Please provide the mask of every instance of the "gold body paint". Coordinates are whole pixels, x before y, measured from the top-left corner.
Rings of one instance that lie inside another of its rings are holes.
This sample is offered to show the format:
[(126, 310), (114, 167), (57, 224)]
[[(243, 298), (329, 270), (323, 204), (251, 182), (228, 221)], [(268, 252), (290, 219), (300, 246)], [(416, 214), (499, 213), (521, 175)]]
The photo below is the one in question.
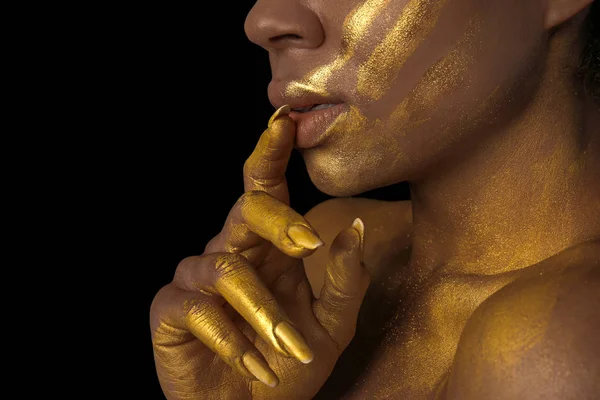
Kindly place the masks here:
[(432, 7), (428, 2), (417, 0), (412, 0), (405, 8), (399, 18), (381, 43), (377, 46), (368, 60), (360, 66), (358, 73), (358, 82), (357, 89), (360, 94), (374, 100), (380, 99), (390, 88), (398, 73), (406, 61), (421, 44), (424, 39), (435, 26), (440, 13), (447, 0), (436, 1)]
[[(466, 109), (450, 99), (475, 79), (468, 74), (476, 71), (477, 56), (484, 52), (484, 44), (480, 39), (486, 20), (476, 12), (457, 23), (457, 36), (443, 41), (444, 12), (462, 3), (456, 0), (409, 0), (395, 19), (381, 17), (401, 0), (365, 0), (356, 6), (345, 19), (340, 50), (333, 60), (310, 71), (304, 78), (289, 84), (285, 89), (286, 94), (293, 95), (307, 91), (327, 96), (333, 94), (342, 79), (357, 82), (352, 89), (357, 95), (357, 104), (353, 104), (330, 125), (324, 136), (329, 142), (305, 152), (304, 156), (313, 180), (335, 195), (383, 186), (400, 176), (406, 178), (407, 165), (415, 164), (451, 145), (464, 133), (495, 113), (509, 89), (494, 81), (490, 93), (485, 93)], [(394, 306), (394, 313), (384, 330), (378, 333), (379, 346), (373, 353), (368, 366), (352, 385), (356, 398), (426, 398), (437, 392), (447, 379), (462, 331), (473, 312), (487, 299), (521, 276), (522, 270), (548, 256), (546, 235), (554, 235), (553, 247), (567, 246), (571, 237), (561, 237), (561, 232), (577, 235), (576, 228), (548, 226), (546, 232), (538, 226), (501, 227), (469, 222), (460, 228), (468, 233), (457, 246), (461, 254), (478, 254), (471, 244), (520, 228), (526, 240), (508, 245), (499, 239), (478, 258), (447, 259), (445, 266), (436, 266), (438, 275), (432, 278), (416, 270), (403, 269), (404, 265), (393, 265), (397, 272), (389, 272), (389, 265), (377, 266), (388, 271), (385, 281), (376, 283), (385, 300), (365, 307), (366, 312)], [(523, 296), (523, 311), (537, 315), (536, 324), (523, 330), (506, 316), (498, 317), (481, 338), (486, 344), (483, 356), (494, 362), (503, 362), (507, 368), (517, 365), (523, 353), (532, 348), (543, 338), (555, 301), (555, 284), (548, 283)], [(258, 308), (261, 283), (253, 278), (223, 280), (217, 287), (245, 319), (262, 328), (262, 337), (282, 354), (293, 354), (302, 362), (312, 360), (312, 352), (286, 321), (271, 318), (276, 312), (272, 305)], [(313, 250), (324, 243), (305, 225), (292, 225), (293, 216), (283, 208), (269, 223), (261, 224), (261, 218), (280, 205), (266, 198), (242, 211), (244, 218), (257, 224), (255, 232), (284, 246), (295, 246)], [(476, 203), (493, 204), (499, 187), (492, 178), (489, 191), (484, 187), (470, 210), (463, 211), (466, 221), (491, 220), (493, 216), (480, 213)], [(543, 188), (533, 211), (541, 219), (549, 219), (553, 200), (564, 194), (564, 189), (548, 186)], [(423, 46), (441, 42), (447, 46), (435, 60), (423, 56)], [(566, 158), (564, 148), (555, 148), (551, 156), (557, 159), (555, 175), (563, 174), (561, 162)], [(275, 379), (259, 369), (260, 363), (249, 358), (248, 365), (269, 384)], [(545, 163), (532, 173), (542, 186), (548, 172)], [(511, 245), (514, 250), (511, 257), (503, 260), (506, 270), (497, 268), (498, 260)], [(312, 379), (302, 376), (302, 367), (285, 365), (281, 370), (292, 370), (309, 384)], [(518, 200), (497, 204), (496, 210), (521, 206)], [(414, 74), (415, 69), (420, 75), (399, 83), (398, 77), (404, 71)], [(243, 242), (249, 232), (241, 228), (232, 234)], [(584, 166), (575, 160), (567, 170), (572, 174)], [(354, 228), (360, 233), (362, 246), (363, 224), (355, 221)], [(163, 326), (172, 336), (185, 334)], [(169, 352), (168, 345), (159, 342), (160, 351)], [(381, 247), (392, 246), (386, 236)], [(473, 376), (484, 379), (480, 371), (473, 371)], [(380, 33), (378, 21), (388, 29)], [(267, 124), (271, 128), (279, 110)], [(421, 151), (406, 152), (408, 145)], [(226, 386), (235, 394), (234, 385)], [(354, 71), (350, 78), (344, 71)], [(261, 146), (270, 147), (268, 139)]]

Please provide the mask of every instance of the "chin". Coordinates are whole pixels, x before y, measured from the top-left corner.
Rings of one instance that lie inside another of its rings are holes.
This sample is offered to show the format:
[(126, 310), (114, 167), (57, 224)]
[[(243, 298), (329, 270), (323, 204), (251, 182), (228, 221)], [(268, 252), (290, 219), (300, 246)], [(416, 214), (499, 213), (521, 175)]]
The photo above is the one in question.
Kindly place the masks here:
[[(322, 192), (330, 196), (339, 197), (345, 197), (356, 196), (366, 192), (402, 181), (386, 174), (386, 169), (380, 168), (360, 168), (367, 167), (363, 164), (348, 162), (343, 162), (339, 159), (333, 160), (327, 158), (311, 157), (305, 154), (304, 158), (309, 176), (314, 185)], [(391, 172), (388, 168), (387, 172)]]
[(361, 189), (361, 188), (351, 184), (345, 184), (338, 179), (334, 181), (323, 177), (319, 175), (314, 177), (309, 174), (314, 185), (322, 192), (330, 196), (337, 197), (345, 197), (356, 196), (369, 190)]

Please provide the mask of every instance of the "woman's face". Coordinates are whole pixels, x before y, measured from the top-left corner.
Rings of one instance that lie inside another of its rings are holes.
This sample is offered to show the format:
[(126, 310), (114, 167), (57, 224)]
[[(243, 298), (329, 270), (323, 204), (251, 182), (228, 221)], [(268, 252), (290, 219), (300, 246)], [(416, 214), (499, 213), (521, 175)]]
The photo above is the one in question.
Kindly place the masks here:
[(422, 179), (433, 170), (459, 162), (470, 147), (492, 135), (493, 129), (513, 118), (535, 87), (545, 46), (544, 17), (545, 0), (258, 0), (248, 16), (245, 27), (249, 39), (269, 50), (272, 78), (267, 93), (275, 108), (287, 103), (298, 109), (315, 104), (342, 104), (325, 110), (291, 114), (298, 127), (297, 140), (312, 180), (320, 190), (331, 195), (347, 196), (406, 180)]

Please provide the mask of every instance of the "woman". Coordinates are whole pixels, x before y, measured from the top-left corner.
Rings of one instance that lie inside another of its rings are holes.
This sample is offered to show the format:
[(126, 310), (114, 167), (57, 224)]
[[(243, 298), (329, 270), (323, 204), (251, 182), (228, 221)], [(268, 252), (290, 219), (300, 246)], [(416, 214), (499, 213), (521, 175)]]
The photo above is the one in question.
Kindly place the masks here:
[[(599, 3), (592, 0), (258, 0), (244, 25), (249, 39), (269, 51), (273, 77), (267, 92), (276, 111), (244, 168), (245, 192), (233, 207), (220, 234), (208, 243), (203, 255), (186, 258), (179, 264), (173, 281), (158, 292), (151, 308), (151, 325), (157, 374), (168, 399), (389, 399), (591, 399), (599, 393), (600, 355), (596, 340), (600, 332), (600, 115), (598, 99), (598, 32), (591, 22), (599, 17)], [(302, 216), (290, 209), (284, 170), (294, 145), (301, 151), (311, 178), (320, 190), (335, 197)], [(405, 180), (411, 184), (411, 202), (390, 202), (348, 197)]]

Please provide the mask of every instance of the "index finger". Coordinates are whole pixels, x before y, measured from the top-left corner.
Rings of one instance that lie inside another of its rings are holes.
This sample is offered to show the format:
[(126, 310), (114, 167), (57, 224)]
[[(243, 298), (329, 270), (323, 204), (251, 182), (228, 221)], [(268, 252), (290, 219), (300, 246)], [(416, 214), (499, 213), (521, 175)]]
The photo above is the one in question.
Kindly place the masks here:
[(288, 115), (291, 109), (287, 104), (275, 111), (269, 122), (268, 127), (261, 136), (253, 152), (244, 164), (244, 191), (258, 190), (266, 192), (289, 206), (289, 195), (285, 173), (294, 144), (294, 140), (296, 129), (295, 123)]

